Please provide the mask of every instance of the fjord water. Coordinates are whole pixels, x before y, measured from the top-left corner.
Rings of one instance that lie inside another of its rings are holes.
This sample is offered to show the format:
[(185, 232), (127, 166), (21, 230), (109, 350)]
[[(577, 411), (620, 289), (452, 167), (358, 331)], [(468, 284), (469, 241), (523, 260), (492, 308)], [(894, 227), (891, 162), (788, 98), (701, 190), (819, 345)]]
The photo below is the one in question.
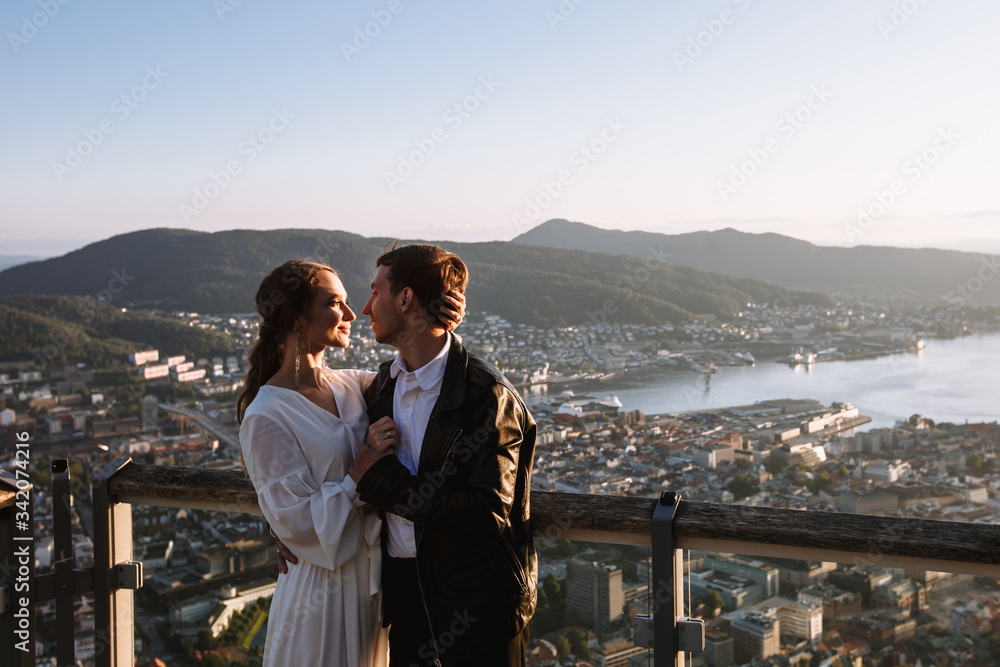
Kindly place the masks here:
[[(951, 340), (927, 340), (923, 351), (862, 360), (826, 362), (796, 367), (774, 362), (760, 362), (755, 366), (721, 367), (708, 379), (689, 371), (669, 370), (620, 373), (604, 383), (591, 382), (572, 385), (573, 390), (602, 398), (612, 391), (620, 398), (624, 410), (638, 409), (648, 414), (697, 410), (749, 404), (766, 399), (793, 398), (811, 398), (828, 405), (833, 402), (850, 402), (873, 421), (861, 429), (887, 427), (914, 414), (920, 414), (937, 422), (969, 423), (997, 421), (1000, 417), (1000, 333), (989, 332)], [(559, 393), (565, 385), (548, 386), (548, 393)]]

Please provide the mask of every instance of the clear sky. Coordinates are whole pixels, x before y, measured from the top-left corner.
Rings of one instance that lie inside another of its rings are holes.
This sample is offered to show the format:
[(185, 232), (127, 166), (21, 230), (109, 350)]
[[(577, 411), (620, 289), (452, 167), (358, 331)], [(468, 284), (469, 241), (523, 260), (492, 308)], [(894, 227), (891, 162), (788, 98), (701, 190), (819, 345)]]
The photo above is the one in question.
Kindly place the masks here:
[(378, 236), (470, 241), (507, 240), (548, 218), (565, 218), (602, 227), (675, 233), (731, 227), (750, 232), (771, 231), (829, 245), (876, 244), (1000, 249), (1000, 38), (1000, 4), (993, 0), (796, 0), (714, 0), (702, 2), (555, 0), (474, 3), (395, 0), (284, 3), (247, 0), (164, 2), (53, 0), (6, 0), (1, 7), (0, 254), (54, 255), (117, 234), (155, 226), (206, 230), (322, 227)]

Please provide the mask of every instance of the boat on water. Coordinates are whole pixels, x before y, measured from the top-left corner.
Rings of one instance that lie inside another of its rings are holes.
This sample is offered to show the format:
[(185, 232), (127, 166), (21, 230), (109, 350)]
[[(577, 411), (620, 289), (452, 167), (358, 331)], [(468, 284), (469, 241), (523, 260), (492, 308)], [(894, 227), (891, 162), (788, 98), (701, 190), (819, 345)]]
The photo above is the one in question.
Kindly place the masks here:
[(787, 363), (793, 366), (802, 365), (810, 365), (814, 364), (817, 358), (816, 354), (812, 352), (805, 352), (802, 347), (797, 350), (799, 351), (793, 351), (786, 359), (786, 363)]

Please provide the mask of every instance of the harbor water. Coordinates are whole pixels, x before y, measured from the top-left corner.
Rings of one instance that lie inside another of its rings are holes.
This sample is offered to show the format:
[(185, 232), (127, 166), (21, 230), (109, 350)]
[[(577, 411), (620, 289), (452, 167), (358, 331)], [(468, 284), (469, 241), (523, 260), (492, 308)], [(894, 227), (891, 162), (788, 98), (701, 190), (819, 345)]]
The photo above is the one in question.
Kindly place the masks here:
[(648, 414), (688, 411), (749, 404), (768, 399), (791, 398), (811, 398), (828, 405), (833, 402), (852, 403), (873, 420), (866, 428), (887, 427), (914, 414), (920, 414), (937, 422), (969, 423), (998, 421), (1000, 413), (1000, 333), (989, 332), (951, 340), (928, 340), (922, 351), (860, 360), (823, 362), (808, 366), (794, 366), (773, 362), (760, 362), (753, 366), (720, 367), (716, 373), (707, 376), (676, 368), (620, 372), (605, 382), (587, 381), (565, 385), (536, 386), (526, 390), (528, 394), (559, 393), (567, 388), (601, 398), (612, 392), (621, 400), (624, 410), (638, 409)]

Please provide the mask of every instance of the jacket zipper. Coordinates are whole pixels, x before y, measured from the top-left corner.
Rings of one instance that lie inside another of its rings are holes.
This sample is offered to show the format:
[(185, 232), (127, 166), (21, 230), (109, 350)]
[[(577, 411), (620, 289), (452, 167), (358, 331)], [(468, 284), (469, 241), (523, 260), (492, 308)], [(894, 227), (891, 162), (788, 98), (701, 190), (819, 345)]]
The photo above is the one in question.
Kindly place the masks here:
[(431, 640), (435, 655), (435, 659), (434, 663), (435, 667), (442, 667), (436, 636), (428, 606), (421, 577), (419, 563), (419, 547), (423, 534), (421, 531), (421, 535), (416, 544), (415, 567), (416, 567), (418, 587), (420, 591), (421, 599), (431, 636)]

